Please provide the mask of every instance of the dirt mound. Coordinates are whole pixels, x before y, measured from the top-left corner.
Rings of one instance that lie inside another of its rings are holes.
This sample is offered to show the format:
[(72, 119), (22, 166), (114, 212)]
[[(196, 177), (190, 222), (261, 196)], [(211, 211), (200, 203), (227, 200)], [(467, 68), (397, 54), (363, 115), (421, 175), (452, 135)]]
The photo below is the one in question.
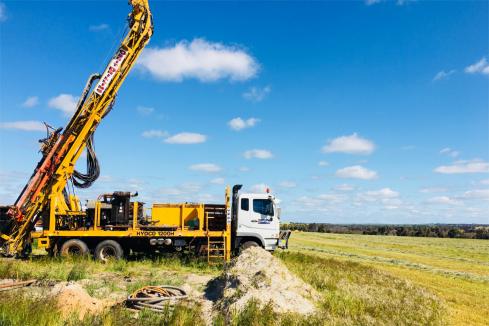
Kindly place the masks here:
[(313, 288), (292, 274), (279, 260), (263, 249), (258, 247), (253, 247), (246, 250), (232, 262), (231, 266), (219, 278), (215, 279), (208, 284), (207, 297), (214, 301), (218, 308), (225, 311), (242, 310), (250, 300), (254, 300), (263, 305), (270, 303), (276, 312), (290, 312), (304, 314), (309, 314), (315, 311), (314, 301), (318, 300), (320, 296)]
[(109, 304), (103, 300), (99, 300), (90, 296), (80, 284), (68, 282), (70, 283), (59, 283), (55, 285), (51, 291), (51, 295), (55, 297), (57, 306), (63, 315), (63, 316), (67, 316), (73, 313), (78, 313), (81, 320), (86, 314), (97, 314), (102, 312)]

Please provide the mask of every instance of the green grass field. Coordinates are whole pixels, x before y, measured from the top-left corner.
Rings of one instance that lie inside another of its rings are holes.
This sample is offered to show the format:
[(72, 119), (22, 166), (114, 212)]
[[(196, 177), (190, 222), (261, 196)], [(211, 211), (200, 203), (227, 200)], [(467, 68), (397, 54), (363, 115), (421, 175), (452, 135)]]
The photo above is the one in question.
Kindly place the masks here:
[(443, 300), (447, 308), (447, 323), (455, 325), (489, 325), (489, 241), (483, 240), (381, 236), (329, 234), (294, 232), (290, 240), (290, 251), (296, 251), (321, 257), (333, 258), (341, 261), (355, 262), (384, 271), (398, 278), (407, 280), (428, 290)]
[[(228, 314), (217, 312), (213, 318), (213, 325), (302, 325), (487, 325), (489, 318), (489, 241), (477, 240), (420, 238), (327, 234), (294, 232), (291, 238), (289, 251), (278, 251), (274, 254), (295, 274), (314, 287), (320, 294), (316, 314), (308, 316), (274, 313), (270, 306), (261, 307), (252, 301), (243, 312)], [(193, 286), (201, 292), (205, 286), (206, 280), (219, 275), (221, 269), (189, 257), (172, 257), (126, 261), (114, 261), (104, 264), (88, 259), (67, 259), (38, 256), (28, 260), (1, 260), (0, 265), (0, 278), (30, 279), (34, 278), (40, 280), (46, 290), (55, 282), (72, 281), (80, 283), (91, 296), (101, 299), (113, 296), (123, 298), (139, 287), (152, 284), (188, 285), (192, 279), (202, 279)], [(204, 325), (206, 319), (202, 314), (200, 301), (184, 304), (161, 314), (144, 311), (136, 316), (119, 304), (101, 314), (79, 320), (76, 315), (64, 317), (55, 309), (54, 298), (34, 296), (27, 289), (5, 292), (0, 298), (0, 325), (193, 325)]]

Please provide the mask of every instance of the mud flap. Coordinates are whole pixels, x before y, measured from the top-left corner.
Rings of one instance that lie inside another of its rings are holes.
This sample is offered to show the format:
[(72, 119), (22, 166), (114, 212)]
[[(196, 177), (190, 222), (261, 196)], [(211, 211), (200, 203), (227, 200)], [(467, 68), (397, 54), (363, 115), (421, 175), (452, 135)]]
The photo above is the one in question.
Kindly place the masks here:
[(288, 241), (291, 234), (291, 231), (289, 230), (281, 230), (279, 234), (278, 247), (282, 249), (288, 249)]

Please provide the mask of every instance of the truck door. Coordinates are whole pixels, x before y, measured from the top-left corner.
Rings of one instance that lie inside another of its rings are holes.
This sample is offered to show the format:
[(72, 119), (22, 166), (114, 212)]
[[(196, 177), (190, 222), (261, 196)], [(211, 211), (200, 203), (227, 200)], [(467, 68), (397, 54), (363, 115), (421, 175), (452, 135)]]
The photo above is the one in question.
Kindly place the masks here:
[(238, 226), (237, 233), (256, 233), (260, 234), (262, 238), (274, 238), (278, 232), (279, 228), (279, 222), (275, 212), (273, 200), (267, 197), (257, 198), (245, 196), (241, 196), (240, 199), (238, 215)]

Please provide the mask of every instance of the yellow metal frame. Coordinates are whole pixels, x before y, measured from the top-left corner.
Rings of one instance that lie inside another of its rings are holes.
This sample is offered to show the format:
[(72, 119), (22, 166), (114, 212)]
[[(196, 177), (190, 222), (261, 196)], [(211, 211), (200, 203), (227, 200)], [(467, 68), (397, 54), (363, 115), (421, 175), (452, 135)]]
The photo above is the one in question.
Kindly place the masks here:
[[(54, 244), (53, 238), (64, 237), (76, 238), (93, 237), (129, 238), (134, 237), (146, 238), (153, 237), (175, 237), (198, 238), (222, 238), (224, 245), (224, 259), (229, 261), (231, 252), (231, 227), (230, 188), (226, 188), (225, 204), (227, 213), (225, 230), (217, 231), (204, 230), (202, 225), (207, 222), (202, 204), (198, 210), (199, 230), (190, 230), (185, 227), (182, 212), (179, 227), (171, 231), (153, 231), (140, 228), (137, 221), (138, 203), (134, 203), (132, 227), (125, 230), (105, 230), (100, 227), (100, 217), (101, 203), (97, 201), (95, 207), (94, 225), (92, 230), (56, 230), (56, 218), (84, 215), (77, 197), (71, 195), (66, 203), (63, 193), (68, 181), (73, 176), (75, 164), (86, 146), (86, 142), (94, 133), (100, 122), (109, 111), (119, 89), (141, 52), (152, 36), (153, 30), (151, 14), (147, 0), (130, 0), (132, 11), (129, 16), (130, 30), (117, 51), (116, 57), (123, 51), (125, 56), (102, 92), (92, 91), (88, 97), (76, 111), (61, 135), (53, 133), (43, 148), (43, 157), (30, 180), (9, 213), (17, 225), (10, 234), (0, 234), (1, 251), (8, 255), (19, 254), (26, 246), (31, 237), (39, 239), (40, 247), (50, 249)], [(42, 213), (49, 213), (49, 228), (40, 233), (31, 232)], [(110, 72), (110, 63), (103, 76)]]
[[(56, 243), (50, 239), (63, 237), (70, 238), (78, 238), (82, 239), (87, 237), (106, 238), (157, 238), (161, 237), (180, 238), (200, 238), (209, 240), (212, 238), (221, 238), (224, 245), (224, 255), (220, 256), (224, 261), (229, 261), (231, 257), (231, 225), (230, 188), (226, 187), (225, 194), (226, 224), (225, 229), (217, 231), (208, 231), (208, 216), (204, 216), (204, 204), (199, 204), (199, 219), (203, 221), (204, 225), (199, 225), (199, 229), (191, 230), (185, 227), (182, 218), (180, 226), (173, 230), (151, 230), (139, 227), (138, 220), (138, 216), (139, 202), (133, 202), (133, 218), (131, 226), (126, 230), (105, 230), (100, 227), (100, 217), (101, 201), (95, 201), (95, 212), (93, 229), (87, 230), (56, 230), (56, 222), (57, 214), (55, 209), (51, 209), (49, 229), (38, 232), (32, 232), (32, 238), (38, 238), (38, 244), (42, 241), (47, 241), (41, 248), (49, 249)], [(62, 211), (61, 215), (73, 215), (84, 214), (82, 211)], [(185, 207), (186, 203), (180, 204), (160, 204)], [(51, 202), (52, 207), (56, 208), (57, 203), (54, 198)]]
[[(151, 14), (147, 0), (129, 0), (133, 11), (129, 14), (130, 30), (120, 46), (116, 55), (123, 51), (127, 54), (114, 73), (103, 92), (99, 93), (92, 91), (84, 103), (75, 113), (61, 135), (52, 134), (48, 144), (43, 149), (43, 156), (33, 175), (9, 213), (16, 225), (9, 234), (0, 234), (2, 249), (3, 253), (9, 255), (20, 254), (29, 240), (29, 235), (44, 209), (49, 209), (51, 217), (57, 214), (68, 215), (80, 210), (78, 200), (73, 196), (66, 205), (62, 193), (73, 174), (76, 162), (85, 148), (87, 140), (95, 131), (100, 122), (109, 111), (119, 89), (140, 54), (152, 35), (153, 31)], [(104, 74), (111, 73), (111, 67), (109, 62)], [(51, 218), (50, 229), (54, 229), (55, 218)]]

